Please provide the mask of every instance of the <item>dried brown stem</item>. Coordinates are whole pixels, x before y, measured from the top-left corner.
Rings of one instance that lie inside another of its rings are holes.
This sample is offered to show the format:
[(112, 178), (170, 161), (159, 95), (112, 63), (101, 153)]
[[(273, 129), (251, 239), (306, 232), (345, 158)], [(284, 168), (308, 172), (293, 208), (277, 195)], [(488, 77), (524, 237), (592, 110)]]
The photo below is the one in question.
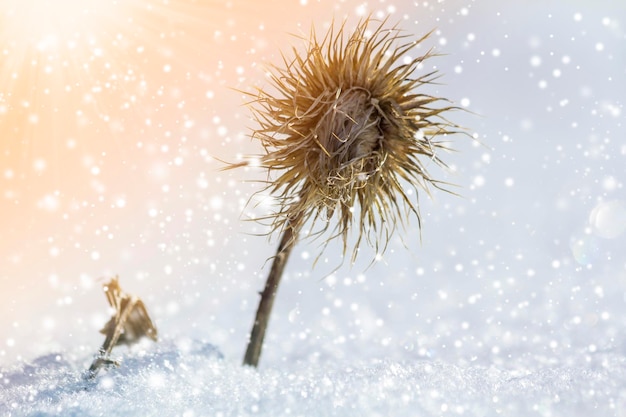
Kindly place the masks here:
[(297, 241), (298, 233), (301, 227), (301, 223), (299, 220), (291, 221), (286, 224), (275, 256), (273, 259), (272, 264), (263, 292), (260, 293), (261, 297), (243, 363), (257, 368), (262, 349), (262, 346), (274, 301), (282, 275), (290, 254)]
[(105, 294), (109, 303), (115, 310), (114, 314), (101, 331), (106, 337), (88, 371), (87, 376), (90, 379), (94, 378), (102, 367), (107, 367), (111, 365), (119, 366), (119, 362), (110, 357), (111, 352), (114, 347), (121, 344), (126, 344), (130, 345), (135, 343), (144, 336), (148, 337), (155, 341), (157, 340), (157, 330), (149, 316), (142, 300), (137, 297), (124, 293), (119, 285), (118, 278), (116, 277), (104, 286)]

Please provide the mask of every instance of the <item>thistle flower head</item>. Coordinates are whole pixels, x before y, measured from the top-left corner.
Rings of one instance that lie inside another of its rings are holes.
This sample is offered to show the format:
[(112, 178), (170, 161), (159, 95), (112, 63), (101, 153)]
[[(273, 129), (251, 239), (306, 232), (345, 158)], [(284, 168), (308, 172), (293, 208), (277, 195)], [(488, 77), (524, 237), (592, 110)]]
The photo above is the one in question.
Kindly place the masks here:
[(269, 73), (274, 94), (260, 88), (251, 104), (258, 126), (253, 132), (253, 138), (259, 139), (266, 152), (260, 159), (260, 164), (268, 170), (270, 177), (268, 189), (279, 201), (278, 209), (271, 217), (274, 231), (287, 226), (297, 228), (311, 219), (317, 225), (319, 234), (332, 230), (326, 241), (341, 235), (346, 252), (349, 230), (355, 222), (359, 237), (354, 247), (353, 258), (364, 235), (377, 249), (382, 243), (383, 251), (393, 229), (413, 212), (419, 221), (417, 190), (428, 190), (428, 185), (440, 186), (427, 172), (425, 165), (432, 162), (443, 165), (437, 151), (445, 146), (440, 139), (457, 128), (441, 114), (453, 108), (446, 100), (425, 94), (419, 90), (436, 79), (436, 71), (415, 75), (421, 63), (435, 54), (430, 52), (405, 60), (428, 36), (412, 40), (395, 27), (385, 29), (385, 20), (369, 31), (372, 18), (361, 20), (351, 35), (346, 32), (345, 23), (336, 30), (333, 26), (320, 41), (312, 30), (304, 55), (294, 48), (292, 60), (284, 58), (284, 67), (273, 66)]

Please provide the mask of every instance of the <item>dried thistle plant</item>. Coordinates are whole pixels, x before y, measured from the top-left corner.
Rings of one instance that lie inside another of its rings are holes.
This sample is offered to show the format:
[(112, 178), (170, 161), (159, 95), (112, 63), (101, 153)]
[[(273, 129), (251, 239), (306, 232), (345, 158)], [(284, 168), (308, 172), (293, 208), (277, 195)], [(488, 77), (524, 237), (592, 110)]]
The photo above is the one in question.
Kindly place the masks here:
[(113, 365), (119, 366), (119, 362), (109, 356), (115, 346), (124, 344), (129, 345), (136, 343), (143, 337), (147, 337), (155, 341), (157, 340), (157, 330), (149, 316), (142, 300), (137, 297), (123, 292), (119, 284), (119, 278), (115, 277), (108, 283), (103, 286), (108, 302), (115, 311), (111, 318), (100, 332), (106, 336), (105, 340), (88, 371), (88, 378), (94, 378), (97, 374), (101, 367), (105, 367)]
[[(420, 221), (417, 199), (418, 190), (428, 190), (428, 184), (440, 189), (441, 183), (433, 179), (426, 170), (425, 163), (443, 164), (437, 151), (446, 148), (444, 140), (448, 134), (457, 133), (458, 127), (445, 118), (444, 113), (455, 108), (447, 100), (426, 94), (419, 89), (437, 80), (436, 70), (416, 77), (415, 72), (425, 60), (436, 55), (431, 51), (405, 60), (431, 33), (413, 41), (396, 27), (385, 28), (386, 21), (379, 22), (370, 33), (371, 17), (360, 21), (353, 32), (348, 34), (344, 23), (337, 29), (332, 26), (320, 42), (311, 30), (306, 53), (301, 54), (294, 48), (292, 61), (283, 56), (284, 67), (273, 66), (270, 71), (271, 84), (277, 95), (258, 88), (250, 105), (258, 125), (251, 135), (260, 141), (266, 152), (259, 159), (261, 166), (267, 169), (270, 180), (266, 189), (278, 199), (278, 210), (270, 216), (273, 230), (283, 232), (261, 299), (244, 362), (257, 367), (265, 331), (282, 272), (303, 225), (309, 221), (318, 228), (313, 235), (326, 235), (325, 244), (336, 237), (342, 237), (344, 256), (348, 248), (348, 233), (355, 222), (358, 235), (352, 253), (353, 261), (364, 235), (379, 253), (384, 251), (392, 232), (412, 214)], [(248, 165), (244, 162), (233, 166)]]

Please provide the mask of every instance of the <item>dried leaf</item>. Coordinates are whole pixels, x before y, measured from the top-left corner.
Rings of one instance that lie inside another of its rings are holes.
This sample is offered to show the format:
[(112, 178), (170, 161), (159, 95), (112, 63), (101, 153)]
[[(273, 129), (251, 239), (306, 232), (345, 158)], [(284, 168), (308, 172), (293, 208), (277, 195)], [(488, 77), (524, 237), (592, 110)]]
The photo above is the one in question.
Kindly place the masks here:
[(115, 277), (108, 283), (104, 285), (105, 294), (109, 303), (115, 310), (114, 314), (100, 332), (106, 336), (105, 340), (88, 371), (89, 378), (95, 377), (101, 367), (119, 366), (119, 362), (109, 357), (114, 346), (125, 344), (130, 345), (136, 343), (144, 336), (157, 342), (157, 330), (149, 316), (142, 300), (135, 296), (124, 293), (119, 284), (119, 278)]

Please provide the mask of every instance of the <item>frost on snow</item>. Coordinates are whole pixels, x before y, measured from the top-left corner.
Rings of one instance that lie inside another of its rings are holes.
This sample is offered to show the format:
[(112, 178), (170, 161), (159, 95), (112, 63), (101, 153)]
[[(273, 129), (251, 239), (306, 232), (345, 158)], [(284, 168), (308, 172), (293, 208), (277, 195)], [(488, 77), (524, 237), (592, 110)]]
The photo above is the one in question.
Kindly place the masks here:
[(224, 416), (335, 416), (339, 417), (384, 416), (405, 417), (424, 416), (554, 416), (582, 417), (618, 415), (626, 406), (626, 395), (621, 388), (626, 380), (626, 369), (621, 351), (581, 352), (565, 358), (556, 366), (545, 363), (538, 357), (530, 357), (507, 370), (488, 366), (462, 366), (432, 361), (348, 361), (341, 363), (293, 363), (281, 369), (254, 370), (224, 359), (215, 347), (204, 342), (187, 340), (183, 342), (168, 341), (129, 354), (122, 366), (88, 381), (81, 378), (84, 359), (69, 359), (58, 353), (44, 355), (29, 363), (0, 370), (0, 416), (49, 415), (76, 416)]

